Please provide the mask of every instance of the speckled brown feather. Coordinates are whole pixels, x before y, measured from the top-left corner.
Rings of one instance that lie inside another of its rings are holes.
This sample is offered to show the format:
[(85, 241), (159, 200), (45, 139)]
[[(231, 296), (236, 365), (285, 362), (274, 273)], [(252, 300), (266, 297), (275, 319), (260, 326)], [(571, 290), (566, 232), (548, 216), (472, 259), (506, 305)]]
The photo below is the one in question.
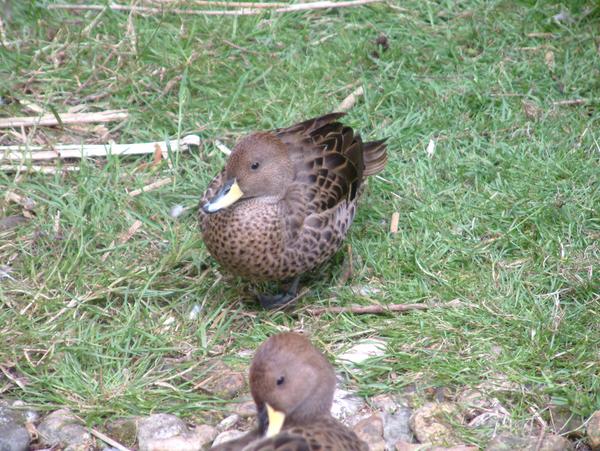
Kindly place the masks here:
[[(387, 157), (385, 143), (381, 141), (363, 144), (358, 134), (337, 121), (344, 113), (333, 113), (268, 133), (255, 134), (243, 139), (234, 150), (230, 160), (243, 145), (254, 145), (262, 139), (284, 145), (293, 167), (294, 176), (286, 188), (285, 196), (275, 203), (256, 197), (242, 200), (223, 210), (213, 214), (207, 214), (200, 209), (199, 218), (204, 240), (209, 251), (226, 269), (235, 274), (256, 280), (280, 280), (289, 279), (312, 269), (330, 258), (340, 247), (354, 218), (357, 201), (361, 194), (364, 177), (379, 172), (384, 168)], [(225, 180), (226, 174), (223, 170), (209, 185), (201, 200), (201, 206), (213, 197)]]

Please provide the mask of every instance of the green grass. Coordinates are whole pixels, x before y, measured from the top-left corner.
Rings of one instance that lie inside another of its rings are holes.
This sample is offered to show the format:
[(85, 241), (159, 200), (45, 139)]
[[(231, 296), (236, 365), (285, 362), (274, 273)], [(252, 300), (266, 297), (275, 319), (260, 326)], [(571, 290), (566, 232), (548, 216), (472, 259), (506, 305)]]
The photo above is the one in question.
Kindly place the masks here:
[[(386, 337), (389, 351), (351, 376), (351, 385), (365, 395), (398, 391), (410, 383), (458, 389), (497, 380), (510, 381), (512, 389), (495, 393), (519, 425), (544, 412), (550, 402), (567, 405), (576, 415), (587, 416), (600, 407), (600, 265), (600, 108), (600, 9), (595, 1), (570, 2), (571, 23), (552, 20), (565, 6), (545, 1), (402, 1), (406, 12), (384, 5), (342, 10), (235, 18), (164, 15), (141, 17), (106, 10), (87, 31), (98, 12), (47, 11), (45, 1), (13, 2), (10, 16), (3, 17), (8, 46), (0, 46), (0, 116), (30, 114), (15, 100), (30, 100), (58, 113), (85, 102), (87, 111), (128, 108), (130, 119), (99, 132), (88, 129), (37, 129), (30, 142), (96, 142), (102, 133), (118, 142), (144, 142), (198, 132), (205, 142), (198, 150), (175, 157), (173, 167), (139, 168), (152, 157), (83, 162), (79, 173), (19, 176), (0, 172), (0, 189), (26, 194), (37, 202), (33, 221), (0, 236), (0, 265), (11, 265), (14, 280), (0, 279), (0, 365), (24, 378), (23, 389), (0, 377), (1, 397), (20, 398), (44, 410), (68, 405), (93, 426), (118, 416), (170, 411), (203, 422), (225, 404), (219, 399), (192, 389), (206, 374), (195, 370), (184, 379), (179, 373), (213, 356), (245, 368), (249, 358), (238, 356), (278, 330), (303, 327), (331, 356), (363, 336)], [(353, 276), (344, 287), (337, 287), (345, 251), (306, 281), (309, 291), (300, 306), (462, 300), (464, 307), (398, 315), (324, 315), (265, 313), (252, 303), (248, 283), (220, 274), (201, 241), (193, 212), (174, 220), (167, 214), (175, 203), (193, 207), (212, 176), (223, 166), (224, 158), (213, 144), (216, 137), (231, 145), (247, 131), (277, 127), (331, 111), (360, 83), (366, 93), (346, 118), (368, 138), (389, 137), (389, 163), (382, 177), (372, 178), (348, 239), (355, 260)], [(170, 175), (174, 183), (133, 199), (126, 191)], [(138, 218), (144, 225), (125, 245), (112, 243)], [(492, 431), (463, 432), (466, 441), (485, 445)], [(355, 295), (351, 285), (381, 289), (369, 299)], [(400, 233), (388, 234), (392, 212), (400, 212)], [(20, 213), (15, 203), (0, 203), (2, 216)], [(553, 102), (584, 97), (584, 105), (556, 106)], [(385, 52), (374, 41), (383, 32), (391, 47)], [(0, 145), (18, 142), (16, 135), (0, 134)], [(204, 307), (198, 319), (188, 319), (193, 304)], [(425, 151), (430, 138), (438, 143), (431, 159)], [(538, 111), (527, 116), (522, 102), (533, 104)], [(545, 63), (548, 51), (555, 57), (552, 71)], [(59, 234), (53, 224), (60, 213)]]

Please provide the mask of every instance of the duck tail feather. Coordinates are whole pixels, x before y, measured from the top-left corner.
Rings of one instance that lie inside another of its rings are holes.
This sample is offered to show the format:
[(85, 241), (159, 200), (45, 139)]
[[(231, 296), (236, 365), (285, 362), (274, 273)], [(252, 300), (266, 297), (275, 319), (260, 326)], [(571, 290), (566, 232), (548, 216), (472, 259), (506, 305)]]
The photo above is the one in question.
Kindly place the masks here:
[(376, 174), (382, 171), (386, 164), (388, 156), (387, 153), (386, 139), (364, 143), (363, 152), (365, 168), (363, 172), (364, 177)]

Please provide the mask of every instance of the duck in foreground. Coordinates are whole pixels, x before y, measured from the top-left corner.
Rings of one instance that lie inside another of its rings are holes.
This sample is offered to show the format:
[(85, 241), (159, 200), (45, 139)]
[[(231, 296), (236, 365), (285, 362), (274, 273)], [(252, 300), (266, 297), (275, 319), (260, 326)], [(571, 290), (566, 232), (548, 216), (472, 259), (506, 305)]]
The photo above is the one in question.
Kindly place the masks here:
[(237, 440), (221, 444), (211, 449), (221, 451), (306, 451), (321, 450), (344, 451), (368, 451), (368, 447), (356, 434), (333, 418), (330, 413), (336, 381), (335, 373), (330, 363), (312, 344), (305, 336), (290, 332), (272, 336), (259, 347), (255, 354), (250, 368), (249, 379), (251, 392), (257, 407), (258, 428)]
[(338, 121), (344, 113), (332, 113), (305, 121), (287, 128), (251, 134), (241, 139), (234, 148), (224, 169), (213, 179), (200, 201), (199, 222), (207, 249), (224, 268), (234, 274), (253, 280), (292, 281), (286, 293), (273, 296), (261, 295), (259, 300), (265, 309), (289, 304), (297, 296), (299, 276), (327, 260), (339, 249), (353, 220), (365, 178), (383, 170), (387, 160), (385, 141), (363, 143), (359, 135)]

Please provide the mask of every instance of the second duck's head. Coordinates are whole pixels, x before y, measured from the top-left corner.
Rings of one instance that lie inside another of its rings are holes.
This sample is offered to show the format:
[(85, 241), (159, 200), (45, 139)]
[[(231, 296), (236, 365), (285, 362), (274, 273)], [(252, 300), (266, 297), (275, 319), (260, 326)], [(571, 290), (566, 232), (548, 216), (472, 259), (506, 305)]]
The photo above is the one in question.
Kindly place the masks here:
[(271, 337), (261, 345), (254, 356), (249, 375), (251, 392), (257, 407), (260, 432), (269, 436), (277, 434), (285, 424), (296, 425), (315, 420), (323, 415), (329, 415), (332, 403), (336, 380), (333, 368), (324, 356), (312, 344), (305, 336), (291, 332), (277, 334)]
[(241, 139), (234, 149), (225, 167), (225, 181), (215, 196), (202, 207), (205, 212), (214, 213), (230, 206), (241, 199), (260, 198), (275, 202), (282, 199), (294, 177), (294, 169), (287, 150), (285, 144), (269, 133), (255, 133)]

